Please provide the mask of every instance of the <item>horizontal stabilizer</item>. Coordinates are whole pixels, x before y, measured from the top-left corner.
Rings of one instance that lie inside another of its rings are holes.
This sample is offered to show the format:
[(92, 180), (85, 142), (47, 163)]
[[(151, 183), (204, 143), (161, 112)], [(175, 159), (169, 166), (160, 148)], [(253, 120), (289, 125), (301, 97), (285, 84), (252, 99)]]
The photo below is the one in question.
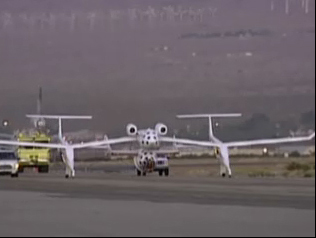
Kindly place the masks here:
[(240, 113), (229, 113), (225, 114), (192, 114), (182, 115), (178, 115), (177, 118), (181, 119), (198, 118), (217, 118), (234, 117), (240, 117), (243, 115)]
[(26, 115), (26, 117), (31, 118), (37, 118), (54, 119), (70, 120), (74, 120), (78, 119), (83, 120), (87, 119), (88, 120), (92, 119), (92, 116), (85, 116), (69, 115)]
[(194, 119), (207, 118), (209, 121), (209, 137), (210, 141), (212, 141), (216, 143), (222, 143), (214, 134), (212, 118), (229, 118), (240, 117), (243, 115), (240, 113), (223, 113), (221, 114), (196, 114), (178, 115), (177, 118), (180, 119)]

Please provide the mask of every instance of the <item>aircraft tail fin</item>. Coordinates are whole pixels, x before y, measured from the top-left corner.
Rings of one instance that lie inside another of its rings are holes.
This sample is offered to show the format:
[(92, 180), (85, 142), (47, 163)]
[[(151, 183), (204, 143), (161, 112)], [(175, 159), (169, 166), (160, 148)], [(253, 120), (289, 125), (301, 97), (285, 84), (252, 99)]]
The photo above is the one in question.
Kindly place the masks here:
[(227, 118), (240, 117), (243, 115), (239, 113), (230, 113), (228, 114), (192, 114), (182, 115), (178, 115), (177, 118), (182, 119), (196, 119), (207, 118), (209, 121), (209, 137), (210, 141), (217, 143), (222, 143), (214, 134), (213, 123), (212, 119), (215, 118)]
[(58, 120), (58, 137), (60, 141), (63, 141), (62, 124), (62, 120), (88, 120), (92, 119), (92, 116), (86, 116), (68, 115), (26, 115), (26, 117), (31, 118), (38, 118), (49, 119)]
[(42, 114), (42, 87), (39, 88), (39, 93), (37, 103), (37, 114), (40, 115)]

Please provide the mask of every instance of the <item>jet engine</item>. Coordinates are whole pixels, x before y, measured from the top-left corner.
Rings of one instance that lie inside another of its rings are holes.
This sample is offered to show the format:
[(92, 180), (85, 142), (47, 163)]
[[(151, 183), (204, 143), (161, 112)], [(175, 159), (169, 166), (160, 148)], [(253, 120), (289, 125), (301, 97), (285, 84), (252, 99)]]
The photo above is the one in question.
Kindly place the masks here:
[(46, 121), (45, 120), (41, 118), (41, 119), (36, 120), (35, 123), (35, 127), (38, 128), (42, 128), (46, 126)]
[(167, 135), (168, 131), (168, 130), (167, 126), (161, 123), (160, 123), (156, 125), (155, 129), (158, 135), (163, 136)]
[(127, 130), (127, 134), (130, 136), (136, 136), (138, 132), (138, 131), (137, 127), (133, 124), (128, 124), (126, 130)]

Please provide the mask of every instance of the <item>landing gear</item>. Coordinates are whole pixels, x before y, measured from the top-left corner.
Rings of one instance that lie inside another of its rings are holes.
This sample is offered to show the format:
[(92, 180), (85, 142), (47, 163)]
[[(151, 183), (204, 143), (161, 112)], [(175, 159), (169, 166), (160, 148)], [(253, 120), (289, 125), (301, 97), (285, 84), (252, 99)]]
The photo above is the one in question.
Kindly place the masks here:
[[(160, 177), (164, 176), (164, 174), (167, 178), (169, 175), (169, 168), (165, 169), (162, 169), (158, 170), (158, 173)], [(139, 177), (143, 176), (143, 177), (147, 176), (147, 173), (145, 172), (139, 171), (141, 170), (136, 170), (138, 178)]]
[(72, 173), (66, 172), (65, 177), (66, 179), (70, 179), (70, 178), (74, 179), (75, 177), (75, 172), (74, 171), (70, 172)]
[[(222, 173), (221, 175), (224, 179), (226, 177), (226, 173)], [(232, 175), (228, 175), (228, 178), (232, 178)]]
[(139, 178), (142, 174), (141, 171), (137, 170), (137, 175)]
[(66, 174), (65, 177), (67, 179), (74, 179), (74, 176), (73, 176)]
[(145, 177), (147, 175), (146, 172), (143, 172), (139, 170), (137, 170), (137, 175), (138, 177), (143, 176)]

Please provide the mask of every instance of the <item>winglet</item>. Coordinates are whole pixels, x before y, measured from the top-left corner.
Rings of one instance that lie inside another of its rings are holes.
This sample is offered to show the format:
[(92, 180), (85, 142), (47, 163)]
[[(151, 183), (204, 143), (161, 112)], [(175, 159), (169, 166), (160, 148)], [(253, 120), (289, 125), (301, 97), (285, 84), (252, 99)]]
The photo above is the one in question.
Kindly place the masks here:
[(308, 137), (310, 139), (308, 140), (313, 140), (315, 137), (315, 132), (313, 133)]
[(222, 143), (214, 134), (213, 124), (212, 119), (215, 118), (229, 118), (236, 117), (240, 117), (243, 115), (240, 113), (229, 113), (223, 114), (223, 113), (221, 114), (196, 114), (178, 115), (177, 118), (180, 119), (190, 119), (207, 118), (209, 121), (209, 140), (214, 142), (217, 143)]
[(88, 119), (86, 120), (92, 119), (92, 116), (82, 116), (66, 115), (26, 115), (26, 117), (31, 118), (38, 118), (51, 119), (55, 119), (59, 120), (57, 119), (68, 120), (74, 120), (78, 119), (81, 120)]
[(190, 119), (203, 118), (210, 118), (208, 117), (215, 118), (219, 118), (236, 117), (240, 117), (243, 115), (240, 113), (228, 113), (224, 114), (225, 113), (221, 114), (193, 114), (181, 115), (177, 115), (177, 118), (182, 119), (187, 119), (192, 118)]
[(62, 120), (88, 120), (92, 119), (92, 116), (86, 116), (68, 115), (26, 115), (27, 118), (36, 118), (53, 119), (58, 120), (59, 128), (58, 133), (58, 137), (60, 141), (63, 141), (62, 124)]

